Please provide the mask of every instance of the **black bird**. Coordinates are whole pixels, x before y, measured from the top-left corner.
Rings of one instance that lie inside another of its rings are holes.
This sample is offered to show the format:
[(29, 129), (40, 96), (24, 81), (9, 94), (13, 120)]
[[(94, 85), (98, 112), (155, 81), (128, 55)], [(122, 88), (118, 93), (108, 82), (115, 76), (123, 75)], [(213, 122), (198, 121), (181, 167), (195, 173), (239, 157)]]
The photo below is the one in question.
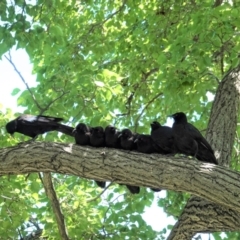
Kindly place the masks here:
[(138, 135), (137, 133), (132, 133), (130, 129), (123, 129), (120, 134), (119, 137), (121, 141), (120, 140), (121, 147), (122, 149), (129, 150), (133, 150), (137, 148), (137, 143), (136, 145), (135, 141)]
[[(98, 127), (93, 127), (91, 128), (90, 141), (90, 145), (94, 147), (104, 147), (105, 145), (105, 138), (104, 129), (100, 126), (96, 126)], [(104, 188), (105, 188), (106, 184), (106, 182), (100, 181), (95, 181), (99, 187)]]
[(106, 147), (115, 148), (121, 148), (121, 143), (119, 142), (121, 142), (119, 137), (120, 133), (117, 129), (116, 127), (110, 125), (105, 128), (105, 145)]
[(90, 145), (90, 139), (91, 131), (90, 133), (91, 128), (87, 126), (87, 125), (83, 123), (79, 123), (73, 131), (73, 132), (75, 139), (76, 144), (81, 145)]
[(96, 126), (98, 127), (92, 127), (91, 130), (90, 141), (90, 145), (94, 147), (104, 147), (105, 145), (105, 138), (104, 129), (100, 126)]
[[(113, 126), (110, 125), (105, 128), (105, 143), (106, 147), (115, 148), (121, 149), (121, 141), (120, 136), (121, 132), (117, 130), (118, 129)], [(139, 187), (132, 186), (128, 185), (126, 185), (130, 192), (133, 194), (139, 193), (140, 190)]]
[(150, 135), (140, 134), (136, 137), (135, 143), (137, 143), (137, 149), (135, 149), (139, 152), (146, 153), (152, 153), (156, 152), (156, 151), (153, 144), (154, 144), (154, 143)]
[[(137, 149), (135, 149), (139, 152), (146, 153), (150, 154), (151, 153), (157, 152), (155, 148), (154, 147), (154, 143), (150, 135), (140, 134), (139, 134), (135, 141), (137, 144)], [(150, 188), (152, 191), (157, 192), (161, 191), (161, 189), (151, 188)]]
[(173, 132), (174, 140), (174, 144), (177, 152), (196, 157), (199, 160), (204, 162), (208, 162), (216, 164), (218, 164), (218, 163), (214, 155), (214, 153), (210, 145), (202, 135), (199, 130), (192, 125), (193, 124), (188, 123), (186, 115), (182, 112), (178, 112), (170, 116), (174, 119), (174, 123), (172, 128)]
[(23, 134), (30, 137), (34, 139), (36, 139), (38, 135), (43, 134), (50, 131), (58, 131), (68, 135), (73, 136), (73, 128), (59, 123), (59, 122), (64, 120), (62, 118), (50, 117), (51, 116), (37, 115), (37, 116), (26, 114), (24, 114), (11, 121), (6, 124), (6, 129), (8, 133), (12, 135), (16, 132)]
[[(139, 135), (136, 133), (132, 133), (130, 129), (123, 129), (120, 133), (119, 137), (120, 139), (121, 148), (127, 150), (133, 150), (137, 148), (137, 144), (135, 143), (136, 137)], [(140, 187), (136, 186), (134, 186), (126, 185), (126, 186), (132, 194), (138, 194), (140, 191)]]
[(157, 151), (158, 153), (165, 154), (172, 153), (174, 152), (173, 135), (172, 128), (166, 126), (162, 126), (159, 122), (155, 121), (151, 124), (151, 137), (154, 143), (154, 147)]

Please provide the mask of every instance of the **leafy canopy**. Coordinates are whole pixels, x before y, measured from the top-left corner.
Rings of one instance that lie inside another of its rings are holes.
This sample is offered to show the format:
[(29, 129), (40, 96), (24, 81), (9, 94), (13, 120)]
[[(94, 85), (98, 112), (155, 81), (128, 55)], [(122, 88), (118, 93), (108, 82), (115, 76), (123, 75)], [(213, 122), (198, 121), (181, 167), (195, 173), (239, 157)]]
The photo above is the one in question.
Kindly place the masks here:
[[(239, 5), (237, 1), (225, 2), (219, 5), (215, 4), (211, 1), (168, 1), (146, 0), (127, 1), (91, 0), (81, 1), (43, 0), (29, 1), (21, 0), (9, 1), (1, 0), (0, 5), (0, 56), (4, 56), (13, 47), (25, 49), (31, 60), (38, 85), (22, 92), (18, 89), (13, 89), (12, 95), (20, 94), (17, 105), (25, 107), (27, 113), (36, 114), (43, 113), (47, 115), (60, 116), (67, 120), (69, 125), (73, 126), (82, 121), (94, 126), (100, 125), (115, 124), (120, 128), (129, 127), (138, 132), (149, 133), (149, 123), (154, 120), (158, 120), (163, 124), (166, 120), (166, 116), (180, 110), (188, 113), (200, 129), (206, 129), (211, 104), (208, 100), (207, 93), (214, 94), (219, 82), (228, 69), (239, 64), (238, 54), (240, 49), (239, 32)], [(145, 206), (150, 206), (154, 195), (143, 189), (139, 196), (131, 196), (124, 187), (114, 185), (104, 197), (95, 201), (88, 201), (100, 192), (90, 181), (74, 177), (53, 174), (53, 180), (65, 218), (70, 238), (95, 239), (107, 238), (120, 239), (130, 239), (131, 235), (138, 239), (161, 239), (161, 235), (152, 230), (141, 218)], [(14, 237), (18, 235), (17, 228), (24, 228), (22, 224), (28, 220), (30, 215), (35, 215), (40, 223), (44, 225), (44, 234), (55, 239), (59, 237), (57, 228), (50, 205), (45, 195), (39, 176), (35, 173), (28, 176), (20, 176), (2, 177), (0, 204), (1, 213), (0, 236)], [(179, 215), (189, 195), (169, 192), (166, 198), (159, 201), (159, 206), (164, 207), (168, 214), (175, 216)], [(21, 135), (12, 140), (1, 127), (1, 137), (2, 147), (16, 144), (27, 139)], [(74, 142), (70, 137), (50, 133), (39, 139), (51, 141)], [(0, 121), (2, 127), (15, 116), (11, 110), (0, 109)], [(26, 236), (27, 232), (22, 231)]]

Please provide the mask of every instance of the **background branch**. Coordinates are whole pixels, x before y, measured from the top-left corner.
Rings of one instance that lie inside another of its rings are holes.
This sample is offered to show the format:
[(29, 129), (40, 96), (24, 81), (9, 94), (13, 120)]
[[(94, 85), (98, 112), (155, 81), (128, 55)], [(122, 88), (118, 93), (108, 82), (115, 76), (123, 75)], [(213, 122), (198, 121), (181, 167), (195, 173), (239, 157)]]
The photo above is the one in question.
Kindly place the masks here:
[(138, 123), (141, 117), (147, 108), (159, 97), (163, 95), (163, 93), (161, 92), (159, 93), (155, 96), (147, 103), (145, 105), (136, 119), (135, 122), (134, 127), (135, 125), (134, 130), (136, 132), (137, 132), (137, 128), (139, 124), (140, 123)]
[(30, 94), (34, 102), (41, 112), (44, 110), (37, 101), (31, 89), (28, 85), (24, 78), (13, 62), (11, 56), (10, 52), (9, 51), (9, 56), (8, 58), (5, 54), (5, 57), (13, 67), (14, 69), (17, 73), (20, 78), (26, 87)]
[(44, 187), (47, 197), (48, 197), (52, 207), (56, 220), (61, 238), (61, 239), (65, 240), (69, 240), (65, 223), (64, 219), (64, 215), (62, 214), (59, 202), (55, 191), (54, 188), (52, 181), (51, 173), (43, 173), (43, 177), (40, 176), (40, 173), (39, 175)]
[(17, 68), (15, 64), (13, 63), (10, 52), (9, 51), (9, 56), (8, 58), (5, 54), (5, 57), (13, 67), (24, 84), (29, 92), (34, 102), (39, 109), (40, 111), (40, 115), (44, 113), (45, 111), (49, 109), (52, 104), (63, 97), (65, 95), (71, 92), (69, 91), (63, 92), (57, 97), (51, 101), (45, 106), (47, 107), (42, 107), (38, 102), (35, 97), (31, 89), (19, 70)]

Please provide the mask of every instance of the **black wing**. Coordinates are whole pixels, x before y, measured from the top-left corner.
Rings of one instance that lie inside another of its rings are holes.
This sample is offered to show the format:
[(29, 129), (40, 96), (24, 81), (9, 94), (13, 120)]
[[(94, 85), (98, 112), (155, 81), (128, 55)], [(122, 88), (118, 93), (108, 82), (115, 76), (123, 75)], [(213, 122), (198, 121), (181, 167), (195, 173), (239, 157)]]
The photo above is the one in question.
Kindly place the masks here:
[(210, 145), (207, 141), (202, 135), (198, 129), (191, 124), (189, 123), (188, 122), (186, 126), (188, 131), (188, 132), (191, 136), (194, 139), (200, 144), (204, 147), (209, 150), (213, 153), (212, 147)]
[(172, 153), (173, 151), (173, 133), (171, 128), (166, 126), (162, 126), (157, 129), (153, 130), (151, 133), (151, 137), (153, 140), (155, 149), (160, 153), (164, 154), (167, 153)]

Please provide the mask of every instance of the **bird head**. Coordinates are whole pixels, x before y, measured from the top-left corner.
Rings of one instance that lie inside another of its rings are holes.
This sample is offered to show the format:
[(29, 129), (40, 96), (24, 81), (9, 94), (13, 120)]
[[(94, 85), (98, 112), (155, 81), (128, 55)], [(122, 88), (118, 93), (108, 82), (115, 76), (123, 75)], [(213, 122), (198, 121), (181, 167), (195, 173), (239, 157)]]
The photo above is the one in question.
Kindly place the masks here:
[(121, 136), (124, 138), (128, 138), (132, 137), (132, 133), (130, 129), (123, 129), (120, 135), (119, 134), (119, 138)]
[(6, 125), (6, 129), (9, 134), (13, 135), (16, 130), (17, 126), (17, 122), (15, 120), (8, 122)]
[(147, 139), (148, 137), (148, 136), (143, 134), (142, 134), (138, 135), (138, 136), (134, 142), (136, 143), (137, 141), (140, 145), (141, 143), (145, 143), (149, 140)]
[(102, 127), (100, 126), (92, 128), (92, 134), (94, 134), (96, 136), (102, 137), (104, 135), (104, 131)]
[(116, 127), (112, 126), (113, 125), (108, 125), (105, 129), (106, 134), (107, 132), (110, 133), (115, 134), (116, 130), (117, 130)]
[(150, 124), (151, 126), (152, 131), (153, 130), (157, 129), (161, 127), (161, 124), (159, 122), (155, 121)]
[(187, 123), (187, 118), (185, 114), (186, 113), (180, 112), (178, 112), (174, 114), (169, 116), (170, 117), (172, 117), (173, 118), (175, 122), (180, 122), (184, 121), (185, 122), (186, 121)]
[(116, 132), (116, 128), (114, 126), (110, 126), (110, 132), (115, 133)]
[(89, 129), (87, 125), (83, 123), (79, 123), (76, 128), (76, 131), (79, 133), (84, 133), (89, 132)]

